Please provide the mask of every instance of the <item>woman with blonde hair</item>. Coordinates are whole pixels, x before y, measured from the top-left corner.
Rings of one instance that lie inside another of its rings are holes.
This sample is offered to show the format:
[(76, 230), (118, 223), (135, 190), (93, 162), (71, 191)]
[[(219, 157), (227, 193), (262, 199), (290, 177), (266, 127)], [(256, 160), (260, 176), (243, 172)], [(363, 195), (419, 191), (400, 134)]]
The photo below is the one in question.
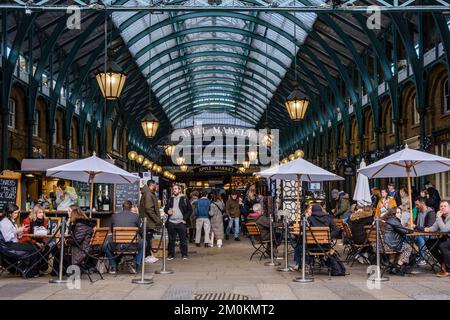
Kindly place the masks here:
[[(25, 234), (34, 234), (38, 232), (38, 230), (42, 230), (46, 232), (48, 228), (48, 220), (45, 214), (44, 209), (40, 204), (36, 204), (31, 211), (29, 216), (23, 220), (22, 225), (30, 227), (23, 233)], [(44, 244), (44, 239), (32, 239), (28, 237), (24, 237), (21, 239), (21, 243), (32, 243), (37, 245), (42, 248)]]

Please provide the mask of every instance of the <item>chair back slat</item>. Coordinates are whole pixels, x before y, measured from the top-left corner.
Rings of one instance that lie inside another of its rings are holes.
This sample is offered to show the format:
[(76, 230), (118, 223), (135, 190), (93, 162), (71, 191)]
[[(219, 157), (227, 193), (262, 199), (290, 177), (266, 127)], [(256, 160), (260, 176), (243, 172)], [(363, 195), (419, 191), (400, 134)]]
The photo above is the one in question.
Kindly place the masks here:
[(343, 223), (344, 225), (343, 219), (336, 219), (335, 217), (334, 221), (339, 230), (343, 230)]
[(114, 227), (113, 230), (113, 240), (115, 244), (119, 244), (126, 243), (131, 244), (138, 243), (138, 234), (139, 228), (137, 227)]
[(367, 225), (369, 226), (364, 226), (364, 228), (366, 232), (367, 238), (367, 242), (370, 243), (376, 243), (377, 235), (376, 230), (376, 226), (374, 225)]
[(246, 225), (247, 230), (249, 237), (259, 237), (260, 235), (260, 231), (256, 223), (254, 222), (248, 222)]
[(308, 244), (330, 244), (331, 240), (329, 227), (307, 227), (306, 230), (306, 234), (305, 236), (307, 245)]
[(350, 224), (344, 223), (343, 224), (343, 230), (344, 234), (347, 239), (352, 239), (352, 234), (351, 229), (349, 225)]
[(95, 227), (93, 236), (92, 236), (90, 245), (93, 246), (103, 246), (105, 242), (108, 235), (109, 229), (110, 228), (96, 228)]

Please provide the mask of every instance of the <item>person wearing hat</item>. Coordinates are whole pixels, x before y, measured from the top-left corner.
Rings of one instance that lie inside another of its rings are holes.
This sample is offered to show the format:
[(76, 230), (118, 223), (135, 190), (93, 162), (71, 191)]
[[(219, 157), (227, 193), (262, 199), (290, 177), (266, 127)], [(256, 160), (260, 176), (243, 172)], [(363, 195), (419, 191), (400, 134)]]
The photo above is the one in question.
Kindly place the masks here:
[(350, 207), (349, 195), (343, 191), (339, 192), (338, 198), (335, 209), (332, 210), (333, 215), (337, 218), (339, 218), (349, 211)]
[[(307, 207), (305, 214), (307, 221), (307, 226), (314, 227), (330, 227), (330, 237), (333, 239), (337, 239), (339, 236), (339, 229), (335, 223), (332, 216), (323, 210), (322, 206), (318, 204), (314, 204)], [(302, 254), (302, 244), (300, 240), (295, 249), (294, 255), (295, 265), (291, 267), (291, 271), (298, 270), (301, 264)], [(304, 262), (308, 265), (311, 261), (309, 256), (306, 256), (306, 261)]]

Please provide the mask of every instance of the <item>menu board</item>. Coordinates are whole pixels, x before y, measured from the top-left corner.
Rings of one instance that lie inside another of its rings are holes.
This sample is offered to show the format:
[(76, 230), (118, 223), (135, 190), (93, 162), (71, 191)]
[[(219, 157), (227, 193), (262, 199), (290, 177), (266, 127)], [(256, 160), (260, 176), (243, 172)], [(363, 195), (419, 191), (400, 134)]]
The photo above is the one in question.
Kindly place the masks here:
[(121, 212), (124, 201), (129, 200), (135, 205), (138, 206), (139, 204), (140, 188), (140, 184), (138, 180), (136, 183), (130, 184), (115, 184), (114, 200), (115, 212)]
[(4, 211), (5, 207), (7, 203), (13, 203), (17, 204), (18, 202), (19, 184), (19, 180), (17, 179), (0, 176), (0, 211)]

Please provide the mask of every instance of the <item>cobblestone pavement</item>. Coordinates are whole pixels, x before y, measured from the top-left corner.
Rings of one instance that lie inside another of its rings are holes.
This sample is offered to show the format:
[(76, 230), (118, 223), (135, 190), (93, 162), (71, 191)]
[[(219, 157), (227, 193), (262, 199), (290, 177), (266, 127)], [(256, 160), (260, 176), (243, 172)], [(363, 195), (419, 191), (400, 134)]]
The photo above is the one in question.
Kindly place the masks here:
[(389, 275), (389, 281), (381, 283), (379, 288), (367, 282), (367, 266), (356, 263), (353, 267), (347, 267), (348, 276), (329, 278), (325, 271), (314, 275), (314, 282), (304, 284), (291, 281), (301, 274), (297, 272), (278, 272), (275, 267), (264, 266), (264, 260), (259, 262), (258, 258), (249, 261), (249, 257), (252, 252), (250, 242), (244, 238), (242, 242), (226, 241), (223, 248), (208, 248), (191, 246), (190, 260), (181, 260), (180, 254), (173, 260), (167, 262), (167, 268), (174, 270), (174, 274), (163, 275), (153, 274), (155, 270), (161, 269), (161, 261), (146, 265), (146, 278), (153, 278), (153, 285), (137, 285), (130, 281), (137, 276), (129, 274), (125, 271), (114, 275), (104, 274), (105, 279), (90, 283), (86, 276), (82, 277), (80, 289), (70, 289), (64, 284), (49, 284), (50, 275), (27, 280), (11, 276), (5, 273), (0, 278), (0, 299), (66, 299), (191, 299), (205, 297), (227, 297), (245, 299), (356, 299), (360, 300), (383, 299), (450, 299), (450, 278), (440, 279), (428, 270), (423, 268), (423, 273), (404, 276)]

